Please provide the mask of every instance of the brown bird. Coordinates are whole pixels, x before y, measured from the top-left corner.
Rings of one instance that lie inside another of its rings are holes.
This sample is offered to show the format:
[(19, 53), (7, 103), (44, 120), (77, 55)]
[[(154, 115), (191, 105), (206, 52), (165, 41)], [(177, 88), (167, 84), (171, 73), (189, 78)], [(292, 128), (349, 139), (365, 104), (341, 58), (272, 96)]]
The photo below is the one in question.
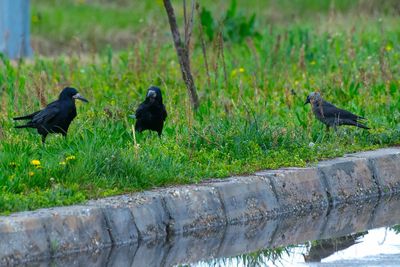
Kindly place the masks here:
[(332, 104), (322, 99), (320, 93), (316, 92), (312, 92), (307, 98), (305, 104), (311, 104), (313, 113), (317, 119), (326, 125), (329, 131), (329, 127), (333, 127), (336, 131), (337, 126), (344, 125), (349, 125), (354, 126), (365, 129), (371, 129), (361, 122), (360, 121), (366, 120), (365, 118), (354, 114), (348, 111), (338, 108)]

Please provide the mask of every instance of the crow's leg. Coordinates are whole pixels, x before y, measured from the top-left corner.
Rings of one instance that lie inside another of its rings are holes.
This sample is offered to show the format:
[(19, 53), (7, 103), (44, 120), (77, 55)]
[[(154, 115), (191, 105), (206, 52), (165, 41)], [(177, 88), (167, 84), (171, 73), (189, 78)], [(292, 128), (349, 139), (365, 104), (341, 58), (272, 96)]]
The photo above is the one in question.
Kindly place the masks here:
[(144, 130), (140, 127), (136, 127), (135, 125), (135, 132), (138, 133), (142, 133)]

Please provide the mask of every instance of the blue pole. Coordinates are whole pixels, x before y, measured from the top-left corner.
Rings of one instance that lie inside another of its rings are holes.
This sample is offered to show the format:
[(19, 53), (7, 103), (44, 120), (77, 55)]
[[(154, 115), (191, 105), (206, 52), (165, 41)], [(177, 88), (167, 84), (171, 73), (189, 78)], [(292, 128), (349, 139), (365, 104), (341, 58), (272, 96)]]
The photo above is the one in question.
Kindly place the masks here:
[(30, 11), (29, 0), (0, 0), (0, 53), (4, 54), (11, 59), (16, 59), (24, 57), (28, 57), (32, 55), (32, 50), (30, 44)]

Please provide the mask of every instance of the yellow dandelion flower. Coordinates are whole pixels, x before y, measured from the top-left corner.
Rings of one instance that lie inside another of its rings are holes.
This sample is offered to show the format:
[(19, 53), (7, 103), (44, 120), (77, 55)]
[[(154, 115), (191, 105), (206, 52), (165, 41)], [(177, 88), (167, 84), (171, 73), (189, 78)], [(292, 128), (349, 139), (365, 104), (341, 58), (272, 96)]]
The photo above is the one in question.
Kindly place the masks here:
[(390, 44), (389, 44), (385, 47), (386, 51), (390, 52), (393, 48)]
[(246, 70), (242, 67), (234, 69), (231, 71), (231, 77), (234, 77), (241, 73), (244, 73), (245, 71)]
[(28, 175), (31, 177), (34, 176), (35, 173), (31, 171), (29, 173), (28, 171)]
[(67, 157), (66, 156), (66, 161), (75, 160), (76, 158), (76, 157), (72, 155)]
[(32, 159), (31, 164), (35, 166), (38, 166), (42, 163), (38, 160), (33, 160)]

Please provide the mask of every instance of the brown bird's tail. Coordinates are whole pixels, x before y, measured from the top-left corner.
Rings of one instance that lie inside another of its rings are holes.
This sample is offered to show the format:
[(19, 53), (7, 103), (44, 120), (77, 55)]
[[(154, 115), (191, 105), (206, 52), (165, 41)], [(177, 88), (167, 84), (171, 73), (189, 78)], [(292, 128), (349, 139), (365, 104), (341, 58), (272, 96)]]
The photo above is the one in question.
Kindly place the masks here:
[(346, 125), (355, 126), (359, 128), (362, 128), (367, 130), (371, 129), (369, 127), (362, 123), (357, 120), (341, 120), (339, 124), (340, 125)]
[(362, 128), (367, 130), (371, 129), (365, 125), (361, 123), (358, 123), (358, 122), (354, 125), (360, 128)]
[(368, 130), (370, 129), (369, 127), (359, 121), (360, 120), (366, 120), (363, 118), (359, 118), (358, 120), (352, 121), (353, 122), (349, 124), (355, 126), (356, 126), (356, 127)]

